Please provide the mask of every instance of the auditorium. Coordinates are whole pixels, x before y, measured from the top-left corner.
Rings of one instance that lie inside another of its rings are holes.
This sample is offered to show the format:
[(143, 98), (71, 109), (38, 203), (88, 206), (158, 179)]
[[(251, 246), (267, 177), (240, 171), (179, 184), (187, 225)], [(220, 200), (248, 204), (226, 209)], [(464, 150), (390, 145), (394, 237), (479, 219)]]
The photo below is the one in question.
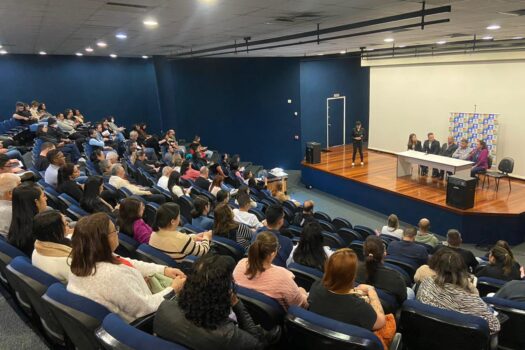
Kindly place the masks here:
[(525, 152), (523, 147), (525, 80), (525, 1), (507, 0), (1, 0), (0, 5), (0, 333), (0, 350), (184, 350), (293, 350), (525, 350)]

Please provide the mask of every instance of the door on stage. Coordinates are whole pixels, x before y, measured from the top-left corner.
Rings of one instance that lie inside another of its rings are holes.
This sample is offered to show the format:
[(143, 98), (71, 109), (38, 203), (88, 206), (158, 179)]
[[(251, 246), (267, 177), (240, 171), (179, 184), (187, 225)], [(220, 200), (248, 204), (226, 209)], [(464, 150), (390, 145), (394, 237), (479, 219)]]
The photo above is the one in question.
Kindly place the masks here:
[(326, 106), (327, 110), (327, 148), (334, 146), (343, 145), (346, 143), (345, 137), (346, 121), (346, 100), (345, 96), (336, 96), (334, 97), (327, 98), (327, 102)]

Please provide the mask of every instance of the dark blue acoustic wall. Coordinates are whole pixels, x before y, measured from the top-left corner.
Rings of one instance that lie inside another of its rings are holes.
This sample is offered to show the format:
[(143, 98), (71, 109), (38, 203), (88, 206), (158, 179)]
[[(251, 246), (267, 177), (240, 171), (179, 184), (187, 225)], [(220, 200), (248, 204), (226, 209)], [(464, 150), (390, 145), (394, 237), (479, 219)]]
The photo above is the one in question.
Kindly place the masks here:
[(302, 145), (304, 152), (304, 142), (311, 141), (320, 142), (324, 147), (326, 143), (326, 99), (337, 93), (346, 97), (346, 137), (347, 143), (351, 143), (350, 133), (352, 128), (357, 120), (362, 121), (364, 127), (368, 129), (369, 111), (369, 68), (361, 68), (359, 58), (334, 58), (330, 59), (322, 59), (302, 60), (301, 65), (300, 79), (301, 93), (301, 113)]
[[(188, 140), (196, 134), (201, 135), (203, 143), (229, 153), (239, 153), (241, 158), (266, 167), (280, 167), (290, 169), (298, 169), (302, 158), (301, 147), (301, 140), (295, 140), (293, 136), (301, 134), (301, 120), (293, 114), (300, 111), (299, 60), (282, 58), (260, 58), (240, 59), (220, 58), (216, 59), (199, 59), (172, 61), (171, 67), (175, 92), (174, 113), (163, 114), (164, 125), (176, 125), (178, 137)], [(293, 100), (289, 105), (288, 99)]]
[(153, 60), (126, 58), (60, 56), (16, 55), (0, 56), (0, 74), (2, 86), (0, 96), (0, 118), (5, 119), (12, 115), (16, 101), (20, 100), (29, 103), (34, 99), (46, 102), (48, 109), (51, 113), (56, 113), (69, 107), (79, 108), (89, 120), (96, 120), (111, 114), (116, 116), (119, 122), (127, 126), (142, 121), (148, 121), (151, 130), (157, 131), (161, 129), (161, 123), (158, 92)]

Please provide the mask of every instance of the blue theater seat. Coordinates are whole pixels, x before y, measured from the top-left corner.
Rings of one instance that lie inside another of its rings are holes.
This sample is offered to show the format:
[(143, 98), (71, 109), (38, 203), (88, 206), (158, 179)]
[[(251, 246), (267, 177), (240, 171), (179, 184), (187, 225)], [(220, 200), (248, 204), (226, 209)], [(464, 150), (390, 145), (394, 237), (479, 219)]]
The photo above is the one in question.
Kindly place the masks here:
[(482, 299), (497, 311), (505, 314), (510, 318), (501, 325), (501, 330), (498, 334), (498, 346), (503, 349), (512, 349), (514, 350), (525, 349), (525, 302), (520, 302), (494, 297), (486, 297)]
[(497, 279), (488, 277), (479, 277), (477, 283), (477, 288), (479, 291), (481, 297), (483, 297), (490, 293), (494, 293), (498, 291), (507, 281)]
[(321, 280), (323, 276), (323, 272), (319, 270), (306, 266), (296, 263), (291, 263), (287, 268), (294, 274), (296, 283), (299, 287), (303, 287), (306, 291), (310, 290), (311, 285), (315, 282)]
[(161, 251), (147, 244), (142, 244), (137, 248), (136, 253), (139, 259), (148, 262), (164, 265), (171, 267), (178, 267), (177, 262), (168, 255)]
[(353, 227), (349, 220), (339, 217), (335, 217), (337, 218), (332, 219), (332, 225), (338, 230), (342, 228), (345, 228), (352, 229)]
[(119, 245), (116, 251), (114, 252), (118, 255), (135, 259), (137, 256), (136, 250), (140, 245), (140, 243), (131, 237), (121, 232), (118, 233), (119, 241)]
[(212, 246), (215, 252), (222, 255), (226, 255), (230, 256), (237, 262), (243, 258), (245, 254), (245, 249), (235, 241), (222, 237), (215, 235), (212, 240)]
[(279, 303), (274, 299), (254, 290), (235, 285), (235, 290), (239, 299), (241, 300), (252, 317), (254, 319), (255, 323), (260, 325), (268, 331), (277, 325), (282, 325), (285, 315), (285, 311)]

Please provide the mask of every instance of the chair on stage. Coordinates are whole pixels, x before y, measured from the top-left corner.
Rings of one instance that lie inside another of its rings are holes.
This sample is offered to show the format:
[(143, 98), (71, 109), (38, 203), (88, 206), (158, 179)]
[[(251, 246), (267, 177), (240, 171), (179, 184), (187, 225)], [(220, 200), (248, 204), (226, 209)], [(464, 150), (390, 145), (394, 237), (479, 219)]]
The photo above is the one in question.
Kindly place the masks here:
[(499, 181), (504, 178), (508, 178), (509, 188), (509, 193), (511, 190), (511, 180), (509, 174), (513, 173), (514, 165), (514, 159), (509, 157), (505, 157), (499, 162), (498, 167), (498, 171), (495, 172), (489, 171), (486, 172), (482, 182), (482, 190), (485, 184), (485, 180), (487, 180), (487, 187), (490, 187), (490, 179), (491, 177), (495, 179), (496, 187), (496, 193), (499, 189)]

